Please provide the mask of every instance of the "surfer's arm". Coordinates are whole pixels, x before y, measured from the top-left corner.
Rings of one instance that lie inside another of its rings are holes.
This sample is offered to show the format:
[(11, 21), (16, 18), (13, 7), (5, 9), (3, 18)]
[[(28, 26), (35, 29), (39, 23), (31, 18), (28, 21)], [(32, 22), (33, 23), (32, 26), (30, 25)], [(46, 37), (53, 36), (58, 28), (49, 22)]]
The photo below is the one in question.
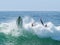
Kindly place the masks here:
[(40, 20), (42, 24), (43, 26), (44, 24), (42, 20), (41, 18)]

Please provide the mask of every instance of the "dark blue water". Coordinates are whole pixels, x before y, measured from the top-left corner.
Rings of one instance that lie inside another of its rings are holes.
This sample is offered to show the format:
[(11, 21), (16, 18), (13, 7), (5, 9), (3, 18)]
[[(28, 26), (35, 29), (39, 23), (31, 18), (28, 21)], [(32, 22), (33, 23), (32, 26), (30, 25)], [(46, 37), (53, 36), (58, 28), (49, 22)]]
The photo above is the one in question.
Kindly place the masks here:
[(50, 21), (54, 23), (56, 25), (60, 25), (59, 21), (60, 23), (60, 12), (50, 11), (5, 11), (7, 12), (2, 11), (2, 13), (0, 10), (0, 22), (4, 21), (2, 22), (4, 22), (11, 19), (14, 19), (19, 16), (25, 17), (23, 16), (30, 16), (34, 18), (36, 21), (38, 18), (38, 22), (40, 18), (42, 18), (44, 22)]

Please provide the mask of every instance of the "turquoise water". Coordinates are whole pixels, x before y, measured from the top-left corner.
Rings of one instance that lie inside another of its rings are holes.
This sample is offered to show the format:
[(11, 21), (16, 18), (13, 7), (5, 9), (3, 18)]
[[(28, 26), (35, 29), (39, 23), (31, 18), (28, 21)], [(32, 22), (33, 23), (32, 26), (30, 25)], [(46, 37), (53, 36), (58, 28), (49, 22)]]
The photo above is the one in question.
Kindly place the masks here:
[[(60, 32), (60, 12), (50, 11), (5, 11), (3, 12), (4, 11), (0, 12), (0, 45), (60, 45), (60, 34), (59, 36)], [(17, 23), (16, 25), (16, 21), (19, 15), (20, 16), (21, 16), (23, 20), (23, 28), (18, 28)], [(45, 25), (46, 23), (48, 27), (45, 27), (41, 24), (40, 19), (40, 17), (43, 21)], [(32, 23), (34, 23), (34, 27), (31, 26)]]

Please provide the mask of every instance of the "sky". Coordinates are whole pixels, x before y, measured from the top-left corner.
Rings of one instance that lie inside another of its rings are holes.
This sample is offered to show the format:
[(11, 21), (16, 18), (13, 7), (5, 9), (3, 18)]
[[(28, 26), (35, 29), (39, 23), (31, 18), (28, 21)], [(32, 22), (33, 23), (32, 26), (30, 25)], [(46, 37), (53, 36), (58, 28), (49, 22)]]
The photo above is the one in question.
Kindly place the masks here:
[(60, 11), (60, 0), (0, 0), (0, 11)]

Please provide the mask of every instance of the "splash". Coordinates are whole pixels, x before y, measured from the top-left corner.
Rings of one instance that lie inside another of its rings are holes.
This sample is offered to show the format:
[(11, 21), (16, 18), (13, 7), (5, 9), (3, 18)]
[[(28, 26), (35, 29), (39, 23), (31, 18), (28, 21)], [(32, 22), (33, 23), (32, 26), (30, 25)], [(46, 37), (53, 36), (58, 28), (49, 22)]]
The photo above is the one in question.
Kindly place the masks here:
[[(2, 32), (7, 35), (11, 34), (12, 36), (16, 36), (17, 37), (21, 35), (23, 35), (23, 30), (26, 31), (28, 31), (32, 33), (33, 35), (33, 33), (39, 37), (40, 38), (48, 38), (49, 37), (55, 40), (59, 40), (60, 42), (60, 34), (59, 36), (60, 32), (60, 26), (55, 26), (52, 22), (48, 22), (44, 23), (44, 25), (47, 24), (47, 27), (44, 27), (40, 22), (36, 22), (32, 17), (25, 16), (27, 17), (23, 17), (23, 28), (19, 29), (18, 30), (18, 26), (16, 24), (16, 20), (8, 22), (9, 23), (1, 23), (0, 26), (0, 32)], [(34, 23), (34, 26), (32, 28), (32, 23)]]

